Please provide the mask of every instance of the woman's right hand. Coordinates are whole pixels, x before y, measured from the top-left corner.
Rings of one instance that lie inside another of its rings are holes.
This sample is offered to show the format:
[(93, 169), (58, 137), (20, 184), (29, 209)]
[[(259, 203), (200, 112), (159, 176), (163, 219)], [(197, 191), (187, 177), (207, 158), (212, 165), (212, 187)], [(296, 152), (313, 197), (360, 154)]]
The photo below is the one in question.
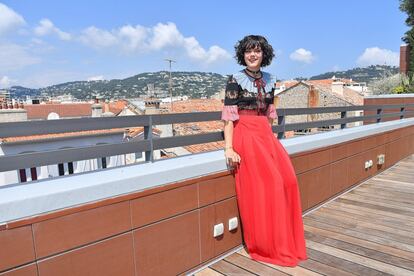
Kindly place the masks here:
[(241, 159), (238, 153), (237, 153), (231, 148), (227, 148), (229, 149), (225, 149), (225, 153), (226, 163), (227, 165), (233, 167), (237, 164), (240, 163)]

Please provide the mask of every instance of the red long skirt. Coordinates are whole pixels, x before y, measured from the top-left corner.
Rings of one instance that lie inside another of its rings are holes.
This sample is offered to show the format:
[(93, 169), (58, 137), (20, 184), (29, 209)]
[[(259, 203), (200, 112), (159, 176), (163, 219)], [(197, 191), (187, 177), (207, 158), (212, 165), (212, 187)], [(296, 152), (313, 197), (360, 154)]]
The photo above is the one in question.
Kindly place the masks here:
[(256, 260), (283, 266), (296, 266), (299, 261), (307, 259), (299, 191), (296, 176), (289, 157), (285, 149), (274, 135), (269, 124), (266, 116), (240, 115), (240, 119), (234, 123), (233, 145), (234, 149), (241, 157), (241, 162), (235, 169), (236, 191), (239, 210), (242, 226), (244, 241), (250, 256)]

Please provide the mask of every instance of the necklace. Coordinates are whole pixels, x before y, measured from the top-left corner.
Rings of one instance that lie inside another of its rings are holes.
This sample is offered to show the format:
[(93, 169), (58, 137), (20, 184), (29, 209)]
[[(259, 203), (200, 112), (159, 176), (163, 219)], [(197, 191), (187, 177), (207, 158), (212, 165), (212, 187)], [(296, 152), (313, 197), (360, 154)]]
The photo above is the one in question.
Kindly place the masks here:
[(251, 70), (246, 67), (245, 69), (249, 72), (256, 75), (260, 73), (261, 72), (260, 69), (256, 71)]

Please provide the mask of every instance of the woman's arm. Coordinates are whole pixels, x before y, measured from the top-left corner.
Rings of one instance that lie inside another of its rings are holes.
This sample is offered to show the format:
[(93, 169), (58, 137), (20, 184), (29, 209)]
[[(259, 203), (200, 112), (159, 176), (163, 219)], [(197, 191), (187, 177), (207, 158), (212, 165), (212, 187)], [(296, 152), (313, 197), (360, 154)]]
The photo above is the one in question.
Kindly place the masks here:
[(233, 130), (234, 128), (233, 121), (227, 120), (229, 121), (225, 121), (224, 129), (225, 147), (225, 151), (226, 163), (231, 166), (235, 165), (233, 164), (235, 163), (239, 163), (241, 159), (239, 155), (234, 151), (233, 146)]

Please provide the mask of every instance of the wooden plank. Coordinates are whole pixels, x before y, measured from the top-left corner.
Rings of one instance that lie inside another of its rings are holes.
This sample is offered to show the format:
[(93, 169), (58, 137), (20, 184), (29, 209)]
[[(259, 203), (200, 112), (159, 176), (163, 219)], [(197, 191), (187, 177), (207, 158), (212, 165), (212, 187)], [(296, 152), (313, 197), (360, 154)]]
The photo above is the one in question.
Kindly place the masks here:
[(346, 212), (331, 209), (327, 208), (320, 208), (318, 214), (324, 214), (336, 217), (340, 217), (342, 219), (355, 222), (368, 227), (395, 233), (402, 235), (412, 236), (414, 239), (414, 234), (411, 232), (413, 228), (409, 227), (402, 227), (394, 222), (389, 222), (382, 220), (370, 220), (366, 217), (362, 215), (358, 215)]
[(370, 197), (375, 198), (379, 200), (394, 202), (399, 203), (397, 202), (408, 203), (412, 203), (412, 200), (410, 199), (405, 199), (394, 197), (390, 197), (389, 195), (379, 194), (369, 192), (365, 191), (361, 191), (357, 189), (353, 190), (348, 194), (358, 194), (358, 195)]
[(235, 253), (225, 258), (225, 260), (233, 264), (258, 275), (280, 276), (289, 275), (287, 274), (272, 268), (268, 266), (255, 261), (245, 256)]
[(410, 270), (414, 273), (414, 262), (388, 254), (382, 252), (382, 251), (370, 249), (362, 246), (346, 242), (341, 240), (328, 237), (321, 236), (317, 234), (306, 231), (305, 235), (308, 240), (326, 245), (349, 252), (351, 252), (365, 257), (385, 263), (404, 268)]
[(375, 220), (392, 224), (397, 225), (402, 229), (409, 231), (414, 228), (414, 223), (412, 222), (404, 221), (400, 219), (386, 216), (379, 215), (379, 214), (363, 212), (357, 208), (348, 207), (346, 208), (341, 207), (341, 208), (331, 205), (330, 206), (326, 206), (320, 209), (324, 209), (324, 210), (328, 209), (334, 211), (332, 212), (337, 212), (342, 213), (342, 212), (360, 216), (364, 216), (366, 220)]
[(360, 210), (361, 212), (365, 212), (368, 214), (374, 213), (375, 214), (389, 217), (393, 217), (402, 220), (406, 220), (410, 223), (414, 223), (414, 217), (411, 217), (394, 213), (375, 209), (376, 208), (367, 208), (362, 206), (358, 206), (354, 204), (344, 203), (346, 202), (340, 202), (336, 200), (332, 202), (331, 201), (330, 206), (338, 206), (344, 208), (344, 209), (351, 208)]
[(318, 235), (327, 237), (340, 240), (357, 245), (359, 245), (375, 250), (379, 251), (401, 258), (403, 258), (410, 261), (414, 260), (414, 252), (410, 252), (405, 250), (401, 250), (396, 248), (384, 245), (374, 242), (368, 241), (364, 239), (351, 236), (340, 233), (311, 226), (305, 225), (305, 231), (318, 234)]
[(344, 258), (340, 258), (334, 255), (328, 254), (320, 251), (316, 249), (308, 248), (307, 251), (310, 258), (317, 261), (333, 267), (338, 268), (344, 271), (357, 275), (377, 276), (378, 275), (390, 275), (374, 269), (373, 269), (357, 263), (352, 262)]
[(375, 200), (369, 197), (356, 194), (345, 194), (340, 197), (343, 198), (358, 201), (363, 202), (380, 205), (381, 206), (390, 207), (398, 209), (412, 211), (414, 212), (414, 206), (413, 204), (403, 203), (397, 203), (388, 201)]
[(304, 219), (306, 225), (308, 225), (326, 230), (330, 230), (331, 231), (348, 235), (358, 238), (363, 239), (385, 245), (403, 250), (408, 250), (406, 251), (414, 252), (414, 246), (403, 243), (397, 241), (389, 240), (391, 239), (376, 236), (369, 233), (365, 233), (337, 226), (320, 222), (320, 221), (308, 219), (306, 216)]
[(245, 270), (226, 261), (222, 260), (220, 261), (215, 263), (210, 266), (212, 269), (222, 274), (227, 275), (234, 275), (247, 276), (256, 275), (258, 274), (254, 274)]
[(310, 248), (341, 258), (345, 259), (349, 261), (369, 267), (378, 271), (378, 276), (382, 273), (388, 273), (392, 275), (409, 276), (413, 276), (413, 271), (405, 269), (392, 265), (381, 262), (356, 254), (319, 243), (307, 240), (307, 246)]
[(369, 221), (365, 220), (363, 221), (354, 219), (336, 214), (331, 214), (327, 213), (322, 210), (318, 210), (318, 212), (314, 214), (311, 214), (307, 217), (312, 218), (331, 224), (337, 225), (343, 227), (361, 231), (362, 232), (368, 232), (374, 235), (386, 237), (398, 241), (405, 242), (408, 244), (414, 244), (414, 233), (408, 231), (400, 230), (395, 229), (390, 227), (375, 223), (375, 221)]
[(197, 276), (221, 276), (225, 274), (222, 274), (210, 268), (206, 268), (202, 270), (201, 271), (194, 274), (192, 275)]
[[(386, 183), (390, 183), (395, 184), (400, 186), (409, 187), (414, 187), (414, 183), (412, 182), (399, 181), (386, 179), (378, 177), (379, 178), (372, 178), (367, 181), (368, 183), (372, 182), (373, 183), (379, 183), (377, 182)], [(400, 173), (406, 174), (406, 172), (402, 172)], [(414, 173), (413, 174), (414, 176)]]
[(375, 191), (389, 191), (393, 193), (401, 193), (405, 195), (414, 195), (414, 185), (413, 188), (404, 188), (395, 186), (387, 185), (381, 185), (378, 183), (374, 183), (376, 184), (372, 184), (368, 185), (364, 184), (357, 188), (361, 188), (361, 189), (374, 192)]
[[(289, 275), (300, 276), (315, 276), (322, 275), (322, 274), (312, 271), (311, 271), (300, 266), (292, 267), (284, 267), (272, 264), (261, 262), (260, 263), (276, 269), (285, 273)], [(244, 249), (241, 250), (236, 253), (239, 254), (240, 254), (249, 258), (250, 258), (248, 254)]]

